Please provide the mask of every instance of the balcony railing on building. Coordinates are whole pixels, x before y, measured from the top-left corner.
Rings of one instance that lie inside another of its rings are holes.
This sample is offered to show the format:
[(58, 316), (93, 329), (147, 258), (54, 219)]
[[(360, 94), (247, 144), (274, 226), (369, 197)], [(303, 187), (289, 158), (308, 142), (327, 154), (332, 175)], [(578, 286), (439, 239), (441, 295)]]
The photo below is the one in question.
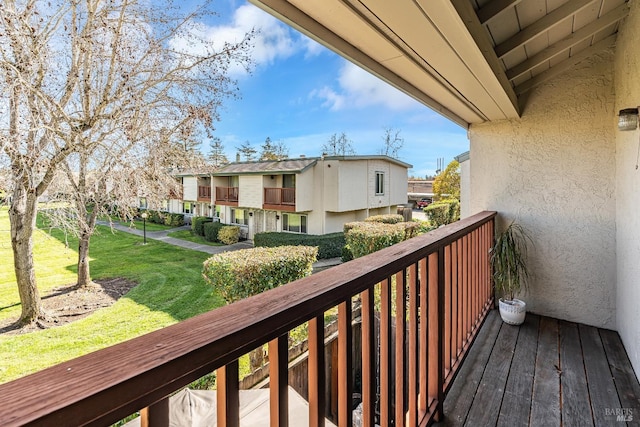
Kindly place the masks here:
[(264, 198), (263, 209), (286, 211), (294, 212), (296, 203), (295, 188), (264, 188)]
[(239, 191), (238, 187), (216, 187), (216, 198), (215, 203), (221, 205), (237, 206), (238, 204)]
[[(485, 212), (355, 260), (137, 338), (78, 358), (0, 386), (3, 404), (0, 410), (0, 425), (8, 426), (32, 423), (40, 425), (109, 425), (141, 409), (142, 425), (167, 424), (168, 396), (210, 372), (217, 371), (217, 426), (239, 426), (239, 357), (268, 343), (269, 357), (270, 419), (263, 425), (286, 426), (288, 413), (288, 332), (305, 323), (308, 331), (307, 392), (309, 425), (323, 426), (327, 415), (327, 386), (336, 382), (337, 425), (352, 425), (354, 403), (361, 403), (365, 426), (427, 425), (442, 416), (444, 398), (493, 301), (488, 251), (493, 241), (495, 212)], [(324, 342), (324, 319), (326, 312), (337, 308), (338, 321), (337, 358), (325, 361)], [(355, 306), (361, 319), (360, 338), (355, 341), (352, 327)], [(325, 372), (325, 365), (335, 370), (329, 377)], [(361, 372), (358, 382), (354, 380), (353, 371)]]
[(211, 187), (209, 186), (198, 186), (198, 196), (197, 200), (199, 201), (210, 202), (211, 200)]

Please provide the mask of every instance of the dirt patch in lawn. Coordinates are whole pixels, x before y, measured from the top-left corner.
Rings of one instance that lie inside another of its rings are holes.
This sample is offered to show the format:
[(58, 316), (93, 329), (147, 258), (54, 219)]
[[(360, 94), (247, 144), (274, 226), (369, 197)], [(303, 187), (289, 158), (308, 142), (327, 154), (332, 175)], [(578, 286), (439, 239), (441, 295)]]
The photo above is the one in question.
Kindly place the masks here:
[(50, 293), (42, 298), (42, 305), (46, 315), (46, 319), (41, 319), (36, 323), (23, 327), (16, 323), (17, 319), (0, 320), (0, 334), (20, 334), (67, 324), (85, 317), (99, 309), (110, 306), (138, 284), (122, 278), (115, 278), (111, 279), (104, 279), (94, 282), (90, 287), (80, 288), (76, 285), (71, 285), (53, 289)]

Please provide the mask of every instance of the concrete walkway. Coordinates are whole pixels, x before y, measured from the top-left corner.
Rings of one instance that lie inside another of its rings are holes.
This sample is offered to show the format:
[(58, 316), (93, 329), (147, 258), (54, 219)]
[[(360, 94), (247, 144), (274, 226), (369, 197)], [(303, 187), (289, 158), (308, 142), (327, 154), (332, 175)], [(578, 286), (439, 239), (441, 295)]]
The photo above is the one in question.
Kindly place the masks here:
[[(214, 246), (196, 243), (180, 239), (169, 237), (168, 234), (176, 231), (189, 230), (192, 228), (188, 225), (159, 231), (147, 231), (146, 234), (147, 239), (161, 241), (176, 246), (211, 254), (215, 254), (242, 249), (253, 248), (253, 242), (249, 240), (230, 245)], [(118, 223), (113, 223), (113, 229), (143, 237), (143, 230), (126, 226)], [(109, 226), (108, 222), (98, 221), (98, 224), (102, 225)]]
[[(251, 248), (253, 247), (253, 241), (247, 240), (230, 245), (214, 246), (196, 243), (180, 239), (169, 237), (168, 234), (175, 231), (189, 230), (192, 228), (188, 225), (159, 231), (147, 231), (146, 234), (147, 239), (161, 241), (165, 243), (184, 248), (207, 253), (212, 255), (225, 252)], [(315, 272), (323, 270), (342, 263), (341, 258), (332, 258), (328, 259), (319, 259), (313, 266)], [(112, 227), (116, 230), (136, 235), (143, 238), (144, 231), (140, 229), (134, 228), (118, 223), (113, 223)], [(97, 221), (101, 225), (109, 226), (109, 223), (105, 221)]]

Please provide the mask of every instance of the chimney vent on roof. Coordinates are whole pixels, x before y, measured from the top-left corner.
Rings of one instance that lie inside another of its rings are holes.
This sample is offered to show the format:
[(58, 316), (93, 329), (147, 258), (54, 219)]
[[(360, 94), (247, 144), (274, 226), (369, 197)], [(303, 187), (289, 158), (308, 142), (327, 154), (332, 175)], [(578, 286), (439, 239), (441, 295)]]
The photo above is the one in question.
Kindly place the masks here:
[(236, 152), (236, 162), (240, 162), (241, 159), (239, 151), (237, 154)]

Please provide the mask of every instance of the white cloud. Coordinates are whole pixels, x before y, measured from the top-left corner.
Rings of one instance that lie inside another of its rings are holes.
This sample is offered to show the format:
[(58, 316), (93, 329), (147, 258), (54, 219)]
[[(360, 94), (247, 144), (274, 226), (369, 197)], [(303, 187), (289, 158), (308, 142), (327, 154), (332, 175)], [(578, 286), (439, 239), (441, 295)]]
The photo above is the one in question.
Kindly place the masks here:
[(418, 102), (368, 72), (349, 62), (345, 63), (339, 71), (338, 84), (339, 88), (335, 90), (327, 86), (313, 91), (310, 96), (316, 98), (324, 99), (323, 106), (333, 111), (337, 111), (348, 108), (362, 108), (372, 106), (383, 106), (393, 110), (406, 110), (421, 106)]
[[(203, 52), (206, 48), (203, 43), (194, 42), (192, 35), (197, 39), (205, 40), (217, 50), (221, 49), (225, 43), (236, 43), (241, 41), (247, 33), (253, 30), (257, 31), (251, 42), (250, 54), (254, 67), (269, 66), (279, 59), (285, 59), (301, 51), (305, 52), (305, 57), (317, 56), (322, 50), (322, 46), (315, 42), (294, 32), (287, 26), (272, 16), (252, 5), (248, 4), (236, 9), (229, 23), (223, 25), (211, 26), (202, 23), (191, 29), (188, 34), (173, 39), (171, 43), (177, 50), (194, 53)], [(237, 76), (243, 75), (247, 73), (241, 65), (230, 66), (230, 74)]]

